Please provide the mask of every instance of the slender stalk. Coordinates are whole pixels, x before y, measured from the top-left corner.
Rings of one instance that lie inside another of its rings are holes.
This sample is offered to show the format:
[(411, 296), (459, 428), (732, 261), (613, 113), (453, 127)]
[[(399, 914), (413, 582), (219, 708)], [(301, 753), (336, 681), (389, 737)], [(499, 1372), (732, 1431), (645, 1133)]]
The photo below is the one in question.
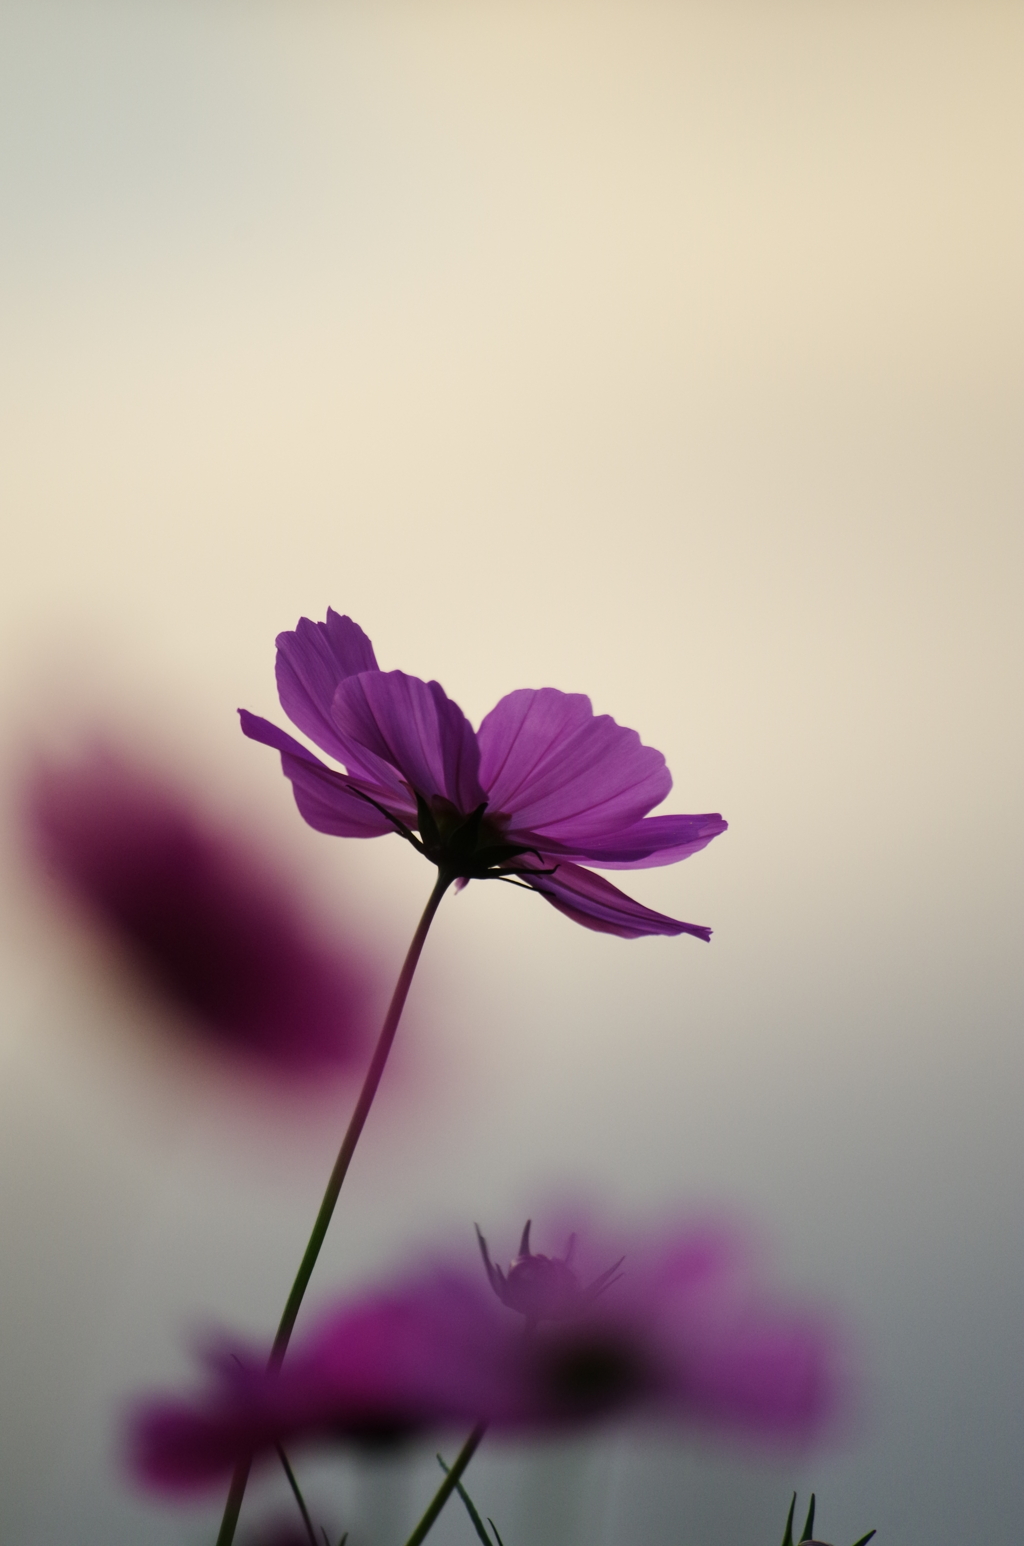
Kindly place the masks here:
[(299, 1509), (304, 1525), (311, 1546), (318, 1546), (313, 1524), (295, 1474), (282, 1445), (276, 1445), (278, 1455)]
[(332, 1171), (312, 1232), (283, 1312), (271, 1353), (271, 1367), (279, 1367), (289, 1342), (298, 1312), (330, 1223), (342, 1185), (377, 1091), (428, 931), (441, 900), (453, 878), (441, 870), (416, 930), (398, 978), (366, 1076)]
[[(477, 1536), (484, 1546), (494, 1546), (488, 1536), (479, 1513), (461, 1482), (456, 1483), (456, 1490), (465, 1507)], [(450, 1469), (441, 1455), (437, 1453), (436, 1457), (443, 1472), (447, 1475)]]
[(251, 1467), (251, 1457), (246, 1457), (244, 1461), (239, 1462), (232, 1475), (228, 1496), (217, 1539), (216, 1546), (231, 1546), (235, 1533)]
[[(441, 869), (415, 932), (402, 967), (357, 1101), (327, 1185), (321, 1205), (278, 1326), (269, 1360), (270, 1371), (278, 1369), (283, 1361), (303, 1298), (325, 1238), (346, 1175), (381, 1080), (428, 931), (443, 896), (455, 877)], [(232, 1546), (251, 1464), (249, 1457), (235, 1467), (216, 1546)]]
[(459, 1485), (462, 1476), (486, 1432), (486, 1423), (478, 1423), (471, 1432), (422, 1518), (406, 1542), (406, 1546), (420, 1546), (433, 1526), (451, 1495)]

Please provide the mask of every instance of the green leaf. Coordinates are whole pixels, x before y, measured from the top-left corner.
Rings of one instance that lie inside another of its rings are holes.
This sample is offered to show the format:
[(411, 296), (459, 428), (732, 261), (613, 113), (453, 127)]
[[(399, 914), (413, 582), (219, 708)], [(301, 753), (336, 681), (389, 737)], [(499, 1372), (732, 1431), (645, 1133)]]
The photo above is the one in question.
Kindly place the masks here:
[(488, 1522), (495, 1537), (498, 1546), (505, 1546), (496, 1527), (493, 1520), (488, 1517)]
[(814, 1493), (811, 1493), (809, 1508), (803, 1531), (800, 1538), (800, 1543), (813, 1539), (813, 1530), (816, 1502)]
[(877, 1533), (875, 1529), (873, 1529), (854, 1543), (854, 1546), (865, 1546), (875, 1535)]
[(794, 1546), (792, 1532), (795, 1507), (797, 1494), (794, 1491), (789, 1511), (782, 1546)]

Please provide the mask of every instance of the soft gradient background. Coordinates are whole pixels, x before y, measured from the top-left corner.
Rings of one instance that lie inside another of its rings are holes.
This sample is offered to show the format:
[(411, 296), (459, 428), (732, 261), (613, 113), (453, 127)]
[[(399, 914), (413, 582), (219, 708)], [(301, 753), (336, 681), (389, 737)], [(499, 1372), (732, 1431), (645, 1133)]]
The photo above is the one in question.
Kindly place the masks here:
[[(857, 1421), (827, 1456), (775, 1458), (614, 1439), (535, 1455), (504, 1451), (475, 1464), (473, 1489), (511, 1546), (772, 1546), (793, 1487), (819, 1490), (821, 1533), (841, 1546), (875, 1524), (883, 1546), (1017, 1541), (1024, 1509), (1024, 1387), (1021, 992), (1021, 497), (1024, 492), (1024, 13), (1017, 4), (751, 0), (602, 3), (8, 3), (0, 8), (2, 681), (8, 791), (29, 740), (72, 738), (98, 713), (132, 726), (151, 754), (192, 768), (226, 809), (254, 811), (323, 900), (355, 896), (397, 961), (430, 884), (427, 868), (399, 842), (334, 844), (301, 826), (273, 756), (237, 734), (236, 704), (274, 716), (273, 634), (333, 603), (367, 627), (383, 665), (439, 678), (474, 719), (518, 684), (578, 689), (665, 752), (676, 779), (670, 809), (724, 811), (732, 830), (687, 865), (625, 879), (638, 897), (716, 929), (714, 941), (619, 941), (588, 933), (508, 887), (476, 885), (444, 906), (410, 1012), (406, 1055), (371, 1123), (314, 1287), (319, 1294), (400, 1259), (409, 1243), (482, 1225), (506, 1254), (525, 1213), (568, 1191), (625, 1215), (720, 1204), (762, 1230), (792, 1291), (846, 1307), (865, 1372)], [(118, 1475), (115, 1415), (126, 1390), (187, 1377), (186, 1336), (218, 1317), (263, 1335), (275, 1321), (315, 1207), (344, 1107), (281, 1111), (169, 1070), (131, 1035), (141, 1011), (43, 908), (9, 840), (2, 961), (0, 1534), (6, 1546), (209, 1542), (217, 1506), (170, 1512), (131, 1495)], [(416, 1472), (314, 1470), (311, 1491), (337, 1521), (394, 1544), (433, 1481), (429, 1451)], [(471, 1539), (455, 1510), (436, 1532), (439, 1546)]]

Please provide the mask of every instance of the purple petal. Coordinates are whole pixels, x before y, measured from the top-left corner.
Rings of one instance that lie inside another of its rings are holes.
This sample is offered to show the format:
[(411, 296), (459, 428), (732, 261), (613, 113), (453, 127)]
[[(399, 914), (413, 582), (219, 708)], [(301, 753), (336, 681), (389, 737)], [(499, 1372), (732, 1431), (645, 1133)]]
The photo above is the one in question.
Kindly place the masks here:
[(332, 718), (347, 765), (364, 768), (378, 778), (395, 769), (413, 790), (429, 800), (441, 797), (466, 815), (486, 800), (478, 777), (479, 753), (475, 734), (463, 713), (436, 682), (428, 683), (399, 671), (368, 673), (349, 678), (338, 687), (332, 707)]
[(686, 1378), (676, 1394), (680, 1405), (716, 1424), (780, 1439), (806, 1437), (823, 1424), (834, 1404), (835, 1374), (834, 1338), (819, 1317), (758, 1316), (755, 1312), (748, 1327), (732, 1326), (726, 1335), (710, 1333), (705, 1339), (691, 1338), (686, 1361)]
[(289, 718), (322, 749), (344, 761), (330, 715), (331, 704), (339, 683), (351, 675), (378, 669), (372, 646), (366, 635), (351, 619), (328, 609), (326, 621), (319, 624), (301, 617), (294, 631), (282, 632), (277, 638), (276, 676), (281, 704)]
[(774, 1308), (725, 1232), (705, 1227), (674, 1230), (668, 1238), (599, 1247), (597, 1260), (618, 1259), (624, 1244), (629, 1268), (605, 1295), (583, 1296), (572, 1315), (549, 1322), (540, 1336), (524, 1337), (521, 1319), (500, 1305), (482, 1270), (430, 1268), (336, 1306), (296, 1342), (283, 1368), (270, 1374), (257, 1354), (225, 1342), (208, 1363), (207, 1389), (192, 1401), (148, 1403), (136, 1409), (129, 1427), (132, 1465), (141, 1480), (164, 1491), (201, 1486), (226, 1473), (242, 1457), (270, 1459), (278, 1443), (357, 1441), (484, 1419), (502, 1432), (545, 1432), (629, 1412), (776, 1437), (809, 1437), (831, 1415), (840, 1391), (833, 1333), (817, 1317)]
[(431, 1273), (332, 1312), (293, 1352), (282, 1370), (272, 1375), (250, 1358), (231, 1367), (222, 1359), (212, 1366), (213, 1380), (199, 1400), (143, 1403), (129, 1414), (128, 1437), (130, 1466), (141, 1481), (160, 1491), (185, 1491), (214, 1483), (242, 1457), (272, 1454), (274, 1444), (309, 1439), (362, 1439), (414, 1432), (430, 1426), (473, 1423), (483, 1414), (499, 1421), (513, 1419), (525, 1407), (518, 1328), (495, 1301), (481, 1276)]
[(588, 928), (628, 938), (650, 935), (676, 935), (687, 933), (708, 942), (711, 935), (711, 929), (673, 919), (643, 906), (598, 875), (570, 863), (559, 863), (553, 874), (529, 876), (529, 884), (562, 913)]
[[(291, 782), (296, 803), (302, 816), (314, 829), (329, 835), (366, 838), (380, 836), (395, 830), (394, 824), (371, 804), (353, 792), (353, 782), (346, 776), (330, 769), (292, 737), (268, 721), (245, 710), (239, 710), (242, 731), (247, 737), (280, 751), (283, 772)], [(406, 796), (396, 800), (393, 790), (369, 786), (367, 792), (404, 822), (415, 821), (416, 812)]]
[(249, 1442), (258, 1439), (239, 1424), (226, 1420), (218, 1412), (204, 1413), (182, 1402), (162, 1402), (140, 1407), (131, 1417), (128, 1433), (128, 1464), (138, 1480), (148, 1487), (161, 1492), (183, 1491), (214, 1485), (229, 1473)]
[(510, 832), (538, 834), (568, 848), (634, 824), (667, 795), (672, 784), (662, 753), (643, 745), (636, 732), (618, 725), (609, 715), (595, 716), (588, 697), (547, 688), (517, 690), (502, 699), (484, 720), (479, 731), (480, 775), (492, 812), (508, 815)]
[(728, 823), (717, 813), (696, 815), (683, 814), (648, 817), (616, 833), (567, 849), (545, 837), (544, 842), (547, 851), (602, 869), (630, 869), (654, 867), (679, 861), (700, 850), (727, 829)]

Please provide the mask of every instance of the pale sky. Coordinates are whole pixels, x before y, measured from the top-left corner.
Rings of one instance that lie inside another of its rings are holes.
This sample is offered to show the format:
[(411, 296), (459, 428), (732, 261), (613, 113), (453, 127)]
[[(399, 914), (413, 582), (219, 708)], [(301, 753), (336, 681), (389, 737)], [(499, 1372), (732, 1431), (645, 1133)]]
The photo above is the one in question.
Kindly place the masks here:
[[(652, 906), (715, 928), (714, 939), (617, 941), (578, 929), (535, 898), (484, 883), (443, 904), (390, 1088), (374, 1115), (312, 1292), (314, 1299), (480, 1222), (498, 1237), (567, 1192), (620, 1217), (719, 1206), (758, 1229), (789, 1292), (842, 1307), (863, 1369), (857, 1422), (829, 1454), (765, 1459), (607, 1439), (553, 1458), (500, 1452), (474, 1463), (474, 1489), (511, 1546), (773, 1546), (793, 1487), (819, 1492), (821, 1531), (840, 1546), (877, 1524), (879, 1546), (1016, 1540), (1024, 1507), (1021, 980), (1021, 498), (1024, 493), (1024, 13), (1014, 4), (811, 3), (105, 4), (0, 6), (0, 494), (4, 518), (0, 668), (9, 788), (26, 744), (73, 740), (101, 718), (198, 780), (224, 810), (255, 812), (323, 905), (353, 905), (398, 962), (431, 876), (397, 840), (343, 844), (304, 828), (272, 754), (238, 735), (237, 705), (274, 717), (273, 636), (331, 605), (363, 624), (383, 665), (439, 679), (474, 721), (517, 685), (578, 690), (665, 753), (676, 783), (665, 810), (723, 811), (731, 831), (686, 865), (615, 878)], [(168, 1069), (134, 1035), (140, 1011), (48, 913), (12, 858), (2, 903), (0, 1537), (11, 1546), (208, 1542), (216, 1506), (177, 1512), (133, 1497), (116, 1472), (116, 1414), (126, 1393), (189, 1380), (188, 1333), (215, 1320), (263, 1335), (275, 1322), (337, 1142), (339, 1110), (259, 1112)], [(431, 1482), (429, 1449), (412, 1481), (315, 1467), (318, 1495), (365, 1517), (366, 1543)], [(442, 1546), (470, 1539), (455, 1513), (433, 1537)]]

